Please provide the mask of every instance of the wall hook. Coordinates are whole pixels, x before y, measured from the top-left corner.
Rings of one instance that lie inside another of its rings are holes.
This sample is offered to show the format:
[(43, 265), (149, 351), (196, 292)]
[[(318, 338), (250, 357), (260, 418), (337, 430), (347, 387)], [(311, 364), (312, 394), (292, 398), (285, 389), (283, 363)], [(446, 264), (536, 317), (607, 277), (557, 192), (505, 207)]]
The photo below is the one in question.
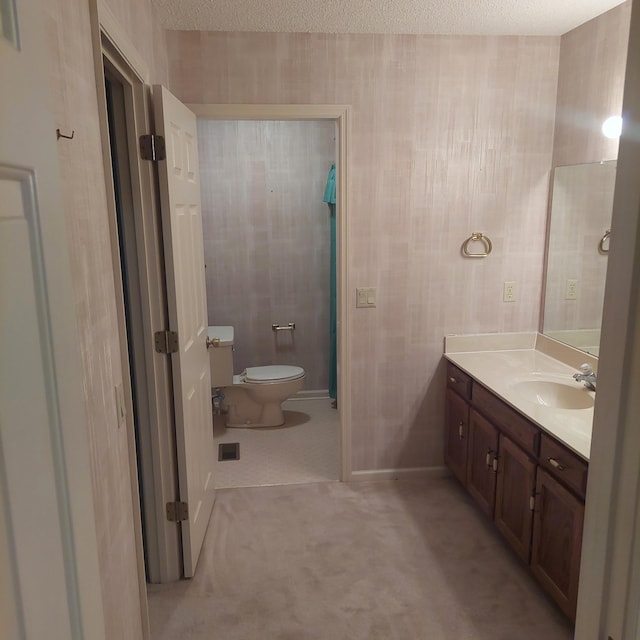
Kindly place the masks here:
[(62, 134), (60, 128), (56, 129), (57, 138), (58, 140), (61, 138), (72, 140), (73, 139), (75, 134), (75, 130), (73, 130), (70, 136), (68, 135)]

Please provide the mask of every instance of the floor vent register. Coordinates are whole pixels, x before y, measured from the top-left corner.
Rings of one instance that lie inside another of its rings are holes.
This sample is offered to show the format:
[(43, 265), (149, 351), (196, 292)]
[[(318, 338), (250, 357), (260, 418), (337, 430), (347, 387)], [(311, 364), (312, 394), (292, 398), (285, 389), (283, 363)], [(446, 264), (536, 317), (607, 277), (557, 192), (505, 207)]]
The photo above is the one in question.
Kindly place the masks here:
[(218, 460), (221, 461), (239, 460), (240, 458), (239, 443), (223, 443), (219, 444)]

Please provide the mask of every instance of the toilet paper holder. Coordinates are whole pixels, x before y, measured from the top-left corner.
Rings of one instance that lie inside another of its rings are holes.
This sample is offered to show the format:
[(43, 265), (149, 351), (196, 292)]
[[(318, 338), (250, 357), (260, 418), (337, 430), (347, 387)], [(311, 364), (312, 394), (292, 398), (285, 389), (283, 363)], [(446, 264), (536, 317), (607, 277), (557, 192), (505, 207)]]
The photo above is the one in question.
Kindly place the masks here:
[(291, 322), (286, 325), (287, 326), (282, 326), (277, 323), (273, 323), (272, 325), (272, 329), (274, 332), (281, 331), (294, 331), (296, 327), (296, 326), (295, 322)]

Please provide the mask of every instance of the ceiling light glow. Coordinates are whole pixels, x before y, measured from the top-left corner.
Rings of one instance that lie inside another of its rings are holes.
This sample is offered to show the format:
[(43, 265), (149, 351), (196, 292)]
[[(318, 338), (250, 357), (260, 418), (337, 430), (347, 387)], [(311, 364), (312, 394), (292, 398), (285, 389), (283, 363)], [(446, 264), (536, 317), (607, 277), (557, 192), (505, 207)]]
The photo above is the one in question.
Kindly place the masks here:
[(602, 125), (602, 132), (605, 137), (612, 139), (619, 138), (621, 134), (622, 126), (622, 116), (611, 116), (604, 121)]

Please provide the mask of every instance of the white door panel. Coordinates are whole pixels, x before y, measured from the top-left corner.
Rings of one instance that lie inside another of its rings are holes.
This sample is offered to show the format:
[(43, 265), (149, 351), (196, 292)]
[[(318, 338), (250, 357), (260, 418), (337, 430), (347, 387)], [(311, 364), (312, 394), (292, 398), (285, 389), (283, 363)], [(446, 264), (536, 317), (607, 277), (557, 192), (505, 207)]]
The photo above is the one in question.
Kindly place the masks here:
[(196, 136), (196, 116), (163, 87), (154, 86), (155, 117), (157, 133), (165, 137), (167, 160), (159, 162), (159, 169), (170, 329), (178, 333), (179, 349), (172, 356), (180, 500), (189, 504), (189, 520), (182, 523), (183, 554), (185, 578), (193, 576), (213, 506), (215, 494), (213, 484), (214, 449), (213, 438), (209, 358), (207, 351), (207, 314), (202, 226)]
[[(6, 24), (0, 25), (0, 76), (3, 89), (0, 93), (0, 601), (0, 638), (79, 638), (104, 636), (95, 528), (88, 461), (89, 453), (83, 414), (81, 376), (64, 218), (59, 185), (55, 128), (48, 105), (45, 40), (41, 8), (36, 0), (17, 0), (17, 38), (6, 39)], [(0, 0), (5, 9), (12, 3)]]
[[(60, 429), (55, 387), (50, 375), (52, 364), (52, 349), (41, 248), (40, 211), (36, 203), (33, 173), (0, 165), (0, 200), (3, 204), (0, 213), (0, 299), (2, 307), (2, 338), (0, 342), (0, 435), (3, 458), (0, 463), (6, 475), (5, 506), (9, 513), (14, 545), (12, 552), (18, 566), (22, 590), (27, 592), (28, 597), (23, 597), (24, 624), (28, 637), (40, 637), (50, 625), (71, 637), (66, 591), (58, 587), (65, 584), (63, 533), (55, 524), (59, 519), (56, 487), (47, 480), (55, 477), (52, 435), (49, 428)], [(42, 555), (32, 550), (44, 544), (50, 555), (46, 568), (47, 580), (40, 579)], [(38, 611), (41, 601), (56, 602), (43, 620)], [(51, 524), (45, 544), (41, 531), (43, 522)], [(43, 502), (37, 510), (32, 507), (32, 499)], [(49, 591), (52, 585), (56, 585), (50, 596)]]

